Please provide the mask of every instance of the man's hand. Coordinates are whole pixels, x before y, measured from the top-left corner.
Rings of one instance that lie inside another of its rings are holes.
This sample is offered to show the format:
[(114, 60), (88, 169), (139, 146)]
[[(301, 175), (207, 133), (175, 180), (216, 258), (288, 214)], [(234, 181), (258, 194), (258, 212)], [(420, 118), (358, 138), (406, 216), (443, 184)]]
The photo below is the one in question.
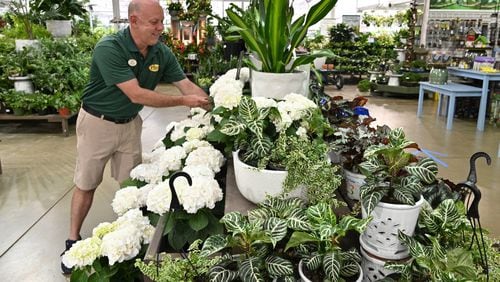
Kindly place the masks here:
[(200, 107), (205, 109), (210, 108), (210, 104), (209, 100), (207, 96), (204, 97), (195, 95), (185, 95), (181, 98), (183, 98), (183, 103), (184, 105), (192, 108), (196, 107)]

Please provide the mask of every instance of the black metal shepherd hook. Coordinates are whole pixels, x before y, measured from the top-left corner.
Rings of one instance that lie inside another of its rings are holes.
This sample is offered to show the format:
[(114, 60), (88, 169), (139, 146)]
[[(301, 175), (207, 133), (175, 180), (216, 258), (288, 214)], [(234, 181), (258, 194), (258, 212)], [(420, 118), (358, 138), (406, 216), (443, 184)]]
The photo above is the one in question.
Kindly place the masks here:
[[(463, 198), (465, 204), (467, 208), (467, 217), (471, 225), (473, 232), (471, 243), (469, 249), (476, 243), (479, 251), (481, 262), (487, 277), (487, 282), (489, 279), (489, 270), (488, 261), (482, 228), (480, 221), (479, 208), (479, 202), (481, 198), (481, 193), (476, 185), (477, 181), (476, 167), (475, 163), (477, 159), (484, 157), (488, 165), (491, 165), (491, 158), (486, 152), (475, 152), (470, 158), (470, 167), (469, 174), (466, 181), (457, 184), (457, 188), (461, 191), (468, 192)], [(479, 230), (480, 238), (477, 233)]]
[(192, 180), (191, 176), (187, 173), (182, 171), (179, 171), (174, 173), (170, 176), (169, 183), (170, 191), (171, 189), (172, 198), (170, 206), (170, 211), (174, 211), (175, 210), (180, 209), (180, 204), (174, 186), (174, 181), (179, 177), (185, 177), (187, 180), (189, 185), (192, 185)]

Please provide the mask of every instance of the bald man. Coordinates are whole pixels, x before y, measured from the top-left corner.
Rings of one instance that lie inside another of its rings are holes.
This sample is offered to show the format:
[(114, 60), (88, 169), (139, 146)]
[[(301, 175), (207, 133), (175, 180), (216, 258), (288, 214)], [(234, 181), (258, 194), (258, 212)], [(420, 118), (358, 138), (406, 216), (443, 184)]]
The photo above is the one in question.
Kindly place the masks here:
[[(119, 183), (127, 179), (132, 168), (141, 163), (141, 142), (142, 120), (138, 113), (144, 106), (159, 107), (185, 106), (192, 107), (210, 107), (207, 94), (187, 78), (169, 48), (158, 41), (163, 31), (164, 11), (157, 0), (132, 0), (129, 5), (128, 13), (129, 27), (114, 34), (103, 38), (97, 44), (94, 51), (90, 71), (90, 80), (85, 89), (82, 98), (82, 104), (76, 124), (77, 142), (77, 158), (74, 179), (75, 186), (71, 204), (71, 218), (69, 238), (65, 241), (66, 252), (80, 237), (80, 230), (91, 206), (95, 190), (101, 182), (106, 164), (111, 159), (111, 174)], [(182, 92), (181, 96), (168, 96), (154, 91), (159, 82), (172, 83)], [(63, 274), (70, 274), (72, 270), (61, 263)]]

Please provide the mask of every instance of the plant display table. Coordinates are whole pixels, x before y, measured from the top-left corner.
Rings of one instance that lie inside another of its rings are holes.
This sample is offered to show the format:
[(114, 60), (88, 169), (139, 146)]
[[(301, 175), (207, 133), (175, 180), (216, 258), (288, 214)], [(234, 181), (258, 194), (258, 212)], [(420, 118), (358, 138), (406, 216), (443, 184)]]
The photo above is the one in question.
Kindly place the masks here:
[[(441, 97), (442, 95), (449, 96), (449, 102), (447, 116), (447, 123), (446, 128), (451, 131), (454, 114), (455, 108), (455, 101), (456, 97), (482, 97), (482, 92), (481, 88), (460, 84), (455, 83), (443, 84), (445, 85), (432, 84), (428, 82), (420, 82), (419, 99), (418, 103), (417, 116), (422, 116), (423, 100), (425, 91), (437, 92), (439, 95), (438, 111), (438, 115), (440, 114), (441, 102), (442, 101)], [(484, 123), (486, 111), (486, 104), (484, 104), (484, 109), (482, 105), (479, 111), (479, 115), (477, 124), (477, 128), (480, 132), (484, 130)]]
[(69, 136), (68, 129), (68, 119), (69, 119), (75, 115), (76, 114), (72, 114), (67, 116), (63, 116), (58, 114), (38, 115), (24, 115), (18, 116), (10, 114), (0, 114), (0, 121), (8, 121), (19, 120), (23, 121), (30, 120), (45, 120), (48, 122), (60, 122), (62, 127), (62, 132), (65, 137)]

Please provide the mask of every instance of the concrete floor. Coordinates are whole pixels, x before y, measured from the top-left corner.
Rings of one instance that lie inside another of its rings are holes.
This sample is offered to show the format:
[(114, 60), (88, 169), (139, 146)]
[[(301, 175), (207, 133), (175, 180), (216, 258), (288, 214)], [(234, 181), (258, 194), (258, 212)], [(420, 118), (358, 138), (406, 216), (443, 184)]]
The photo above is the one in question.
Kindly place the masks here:
[[(73, 185), (72, 181), (75, 158), (76, 139), (74, 125), (70, 126), (70, 137), (63, 137), (57, 124), (40, 124), (2, 123), (0, 127), (0, 157), (4, 173), (0, 177), (0, 281), (65, 281), (69, 279), (60, 274), (60, 254), (69, 231), (69, 209)], [(431, 99), (425, 99), (423, 118), (416, 118), (417, 98), (396, 98), (376, 96), (369, 96), (368, 108), (379, 124), (387, 124), (392, 127), (403, 127), (408, 137), (425, 149), (442, 154), (438, 156), (447, 166), (440, 166), (440, 176), (458, 182), (465, 180), (469, 170), (469, 156), (478, 151), (486, 151), (492, 158), (492, 166), (487, 166), (482, 158), (477, 164), (478, 184), (483, 194), (480, 207), (482, 225), (490, 230), (493, 236), (500, 237), (500, 225), (496, 221), (500, 211), (500, 167), (499, 149), (500, 137), (500, 129), (487, 124), (484, 132), (476, 132), (476, 120), (454, 119), (453, 130), (449, 131), (445, 129), (446, 119), (435, 115), (437, 102)], [(146, 108), (140, 113), (144, 120), (143, 137), (144, 152), (150, 150), (155, 142), (164, 136), (166, 125), (171, 121), (184, 119), (188, 112), (187, 108), (179, 107), (167, 109)], [(93, 206), (85, 223), (81, 234), (84, 238), (90, 236), (93, 228), (100, 222), (113, 221), (116, 217), (110, 205), (118, 185), (111, 177), (107, 168), (104, 180), (97, 191)], [(237, 210), (244, 211), (254, 206), (241, 197), (235, 186), (232, 167), (228, 169), (226, 210)], [(327, 92), (333, 95), (341, 95), (348, 99), (360, 95), (354, 86), (345, 86), (341, 91), (328, 87)]]

